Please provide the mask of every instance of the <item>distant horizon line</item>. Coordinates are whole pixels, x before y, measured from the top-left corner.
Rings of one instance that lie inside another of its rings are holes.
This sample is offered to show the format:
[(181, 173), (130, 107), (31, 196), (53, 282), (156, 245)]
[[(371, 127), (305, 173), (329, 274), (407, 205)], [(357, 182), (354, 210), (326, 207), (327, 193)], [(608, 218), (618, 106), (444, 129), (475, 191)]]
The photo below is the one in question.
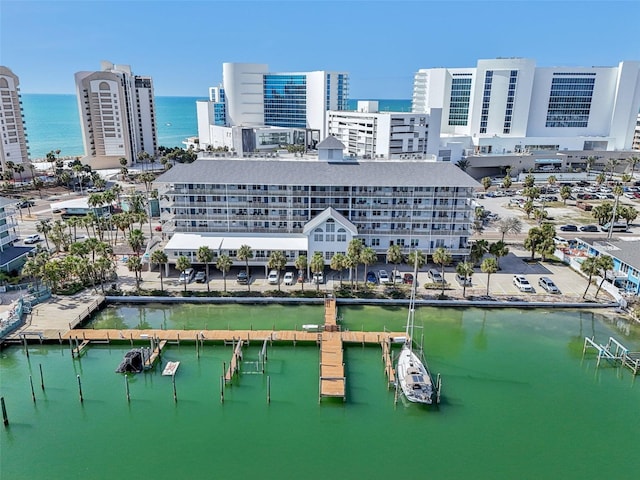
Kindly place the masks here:
[[(411, 98), (374, 98), (367, 97), (363, 98), (350, 98), (347, 100), (358, 100), (362, 101), (371, 100), (375, 101), (384, 100), (396, 100), (411, 101)], [(22, 92), (21, 90), (20, 95), (47, 95), (70, 96), (76, 96), (76, 93), (48, 93)], [(208, 98), (195, 95), (155, 95), (155, 97), (183, 98)]]

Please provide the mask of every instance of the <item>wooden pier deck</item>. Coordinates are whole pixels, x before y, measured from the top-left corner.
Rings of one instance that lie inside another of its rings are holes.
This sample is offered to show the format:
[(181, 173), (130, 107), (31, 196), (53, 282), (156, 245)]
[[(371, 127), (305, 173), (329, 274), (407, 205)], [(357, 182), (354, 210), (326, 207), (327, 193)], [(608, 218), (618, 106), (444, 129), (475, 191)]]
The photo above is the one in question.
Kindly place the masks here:
[(337, 308), (336, 299), (333, 297), (326, 298), (324, 303), (325, 309), (325, 322), (324, 327), (326, 331), (331, 331), (331, 332), (340, 330), (337, 324)]
[(382, 351), (382, 359), (385, 366), (384, 368), (388, 381), (388, 386), (395, 385), (396, 381), (396, 372), (393, 364), (390, 339), (387, 338), (381, 341)]
[(344, 371), (344, 364), (342, 338), (339, 332), (327, 332), (320, 333), (321, 338), (320, 353), (320, 364), (319, 397), (320, 401), (323, 397), (338, 397), (346, 401), (346, 379)]
[(153, 350), (150, 356), (145, 360), (144, 365), (144, 369), (148, 369), (152, 368), (157, 360), (161, 355), (163, 348), (167, 345), (167, 340), (161, 340)]
[(240, 339), (237, 343), (234, 350), (229, 366), (225, 374), (224, 378), (225, 382), (230, 382), (235, 374), (239, 369), (242, 358), (242, 349), (244, 341)]

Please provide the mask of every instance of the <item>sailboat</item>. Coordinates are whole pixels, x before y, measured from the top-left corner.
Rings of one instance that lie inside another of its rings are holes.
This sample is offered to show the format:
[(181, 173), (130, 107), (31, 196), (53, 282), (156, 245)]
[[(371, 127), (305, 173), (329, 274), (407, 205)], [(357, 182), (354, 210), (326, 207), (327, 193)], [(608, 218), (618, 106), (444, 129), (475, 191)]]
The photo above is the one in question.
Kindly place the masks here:
[[(413, 338), (415, 307), (416, 286), (418, 282), (414, 281), (412, 285), (405, 339), (402, 349), (398, 358), (397, 367), (396, 371), (399, 384), (406, 399), (410, 402), (424, 404), (432, 404), (437, 402), (439, 397), (437, 390), (439, 389), (434, 383), (425, 361), (417, 354), (413, 350)], [(414, 275), (414, 279), (417, 279), (417, 254)]]

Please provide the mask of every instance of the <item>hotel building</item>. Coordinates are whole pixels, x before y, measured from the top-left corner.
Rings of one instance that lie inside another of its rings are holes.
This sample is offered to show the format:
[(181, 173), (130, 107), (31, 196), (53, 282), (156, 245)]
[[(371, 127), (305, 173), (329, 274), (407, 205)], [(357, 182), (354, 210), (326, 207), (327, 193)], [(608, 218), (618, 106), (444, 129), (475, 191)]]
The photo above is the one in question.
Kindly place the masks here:
[(137, 160), (139, 154), (143, 152), (155, 157), (157, 151), (156, 119), (153, 84), (151, 77), (133, 75), (129, 65), (115, 65), (109, 62), (101, 62), (102, 71), (92, 72), (79, 72), (75, 74), (76, 90), (86, 159), (93, 168), (120, 168), (119, 159), (124, 157), (131, 163)]
[(432, 109), (430, 113), (378, 112), (378, 101), (359, 101), (357, 105), (357, 111), (328, 111), (328, 133), (342, 142), (345, 146), (348, 155), (366, 159), (425, 159), (436, 160), (439, 150), (440, 117), (441, 109)]
[(445, 247), (458, 256), (468, 254), (473, 212), (471, 196), (478, 183), (454, 165), (441, 162), (407, 161), (355, 161), (343, 155), (344, 145), (331, 136), (318, 145), (318, 158), (300, 160), (246, 159), (208, 159), (206, 153), (192, 164), (177, 165), (159, 177), (155, 183), (159, 193), (163, 232), (171, 237), (165, 249), (172, 264), (182, 254), (195, 261), (195, 253), (200, 246), (207, 245), (217, 254), (226, 253), (236, 262), (237, 248), (248, 243), (256, 253), (252, 264), (263, 264), (273, 250), (284, 250), (290, 266), (298, 255), (322, 252), (327, 264), (336, 252), (345, 252), (351, 238), (360, 238), (382, 256), (391, 245), (400, 245), (404, 250), (417, 249), (429, 254), (439, 247)]
[(25, 129), (22, 111), (22, 103), (20, 98), (19, 79), (9, 68), (0, 65), (0, 158), (2, 167), (4, 170), (6, 162), (11, 161), (16, 165), (29, 163), (29, 151), (27, 137)]
[(519, 58), (500, 58), (492, 60), (479, 60), (475, 68), (445, 68), (421, 69), (415, 74), (412, 103), (412, 110), (417, 113), (427, 112), (432, 108), (442, 108), (441, 131), (441, 148), (452, 146), (458, 157), (467, 156), (534, 155), (540, 153), (548, 158), (557, 152), (608, 152), (629, 150), (632, 146), (635, 125), (640, 105), (640, 61), (623, 61), (616, 67), (537, 67), (534, 60)]
[(347, 73), (322, 71), (283, 73), (269, 73), (267, 64), (223, 63), (222, 85), (210, 88), (210, 100), (197, 102), (198, 133), (200, 148), (205, 149), (209, 146), (216, 148), (226, 147), (240, 154), (264, 150), (273, 150), (284, 144), (306, 145), (313, 148), (326, 134), (327, 110), (345, 110), (347, 106), (349, 81)]
[(632, 149), (635, 150), (640, 150), (640, 114), (638, 114), (637, 118), (636, 123), (633, 142)]

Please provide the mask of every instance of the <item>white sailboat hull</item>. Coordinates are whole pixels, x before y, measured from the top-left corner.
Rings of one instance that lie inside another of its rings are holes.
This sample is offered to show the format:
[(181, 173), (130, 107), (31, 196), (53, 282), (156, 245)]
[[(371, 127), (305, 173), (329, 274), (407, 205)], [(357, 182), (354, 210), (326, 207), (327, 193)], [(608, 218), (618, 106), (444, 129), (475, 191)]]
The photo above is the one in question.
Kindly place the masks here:
[(430, 404), (434, 403), (434, 386), (430, 374), (420, 359), (412, 350), (408, 344), (405, 344), (401, 350), (397, 365), (397, 375), (400, 386), (406, 399), (413, 403)]

